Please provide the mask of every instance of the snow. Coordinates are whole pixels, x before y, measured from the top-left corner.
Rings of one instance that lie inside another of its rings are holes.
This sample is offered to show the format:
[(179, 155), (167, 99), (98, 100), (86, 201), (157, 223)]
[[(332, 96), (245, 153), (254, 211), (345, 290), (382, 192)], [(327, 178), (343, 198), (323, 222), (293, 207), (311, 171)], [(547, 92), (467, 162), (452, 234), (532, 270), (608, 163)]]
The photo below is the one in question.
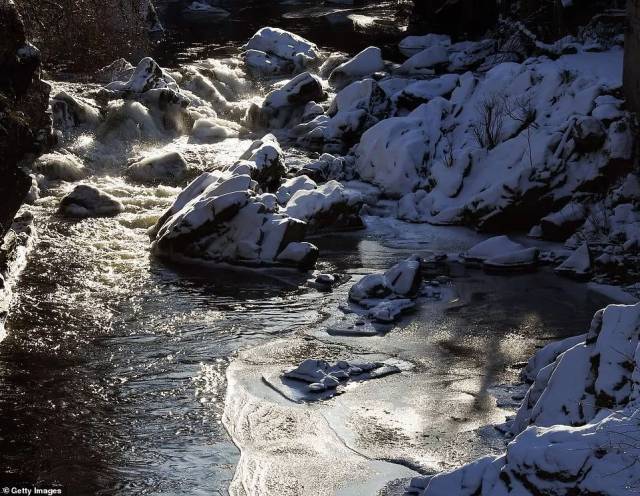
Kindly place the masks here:
[(521, 250), (511, 251), (504, 254), (489, 258), (484, 261), (483, 267), (496, 270), (523, 269), (537, 266), (539, 253), (539, 249), (534, 247), (531, 248), (526, 248)]
[(63, 216), (72, 218), (101, 217), (113, 216), (117, 215), (123, 211), (123, 207), (122, 203), (110, 195), (101, 191), (94, 187), (89, 185), (82, 184), (76, 186), (73, 190), (62, 199), (60, 203), (59, 211)]
[(428, 75), (433, 74), (436, 67), (448, 64), (449, 60), (449, 56), (447, 48), (441, 45), (436, 45), (427, 48), (419, 52), (411, 57), (400, 66), (397, 70), (399, 73), (415, 75)]
[(286, 205), (294, 194), (299, 191), (304, 190), (309, 191), (317, 188), (317, 184), (306, 175), (302, 175), (287, 180), (279, 187), (276, 193), (277, 200), (280, 205)]
[(156, 61), (149, 57), (146, 57), (141, 60), (127, 81), (114, 81), (104, 86), (109, 90), (122, 93), (136, 93), (141, 94), (153, 89), (167, 89), (175, 91), (179, 91), (179, 87), (174, 78), (161, 68)]

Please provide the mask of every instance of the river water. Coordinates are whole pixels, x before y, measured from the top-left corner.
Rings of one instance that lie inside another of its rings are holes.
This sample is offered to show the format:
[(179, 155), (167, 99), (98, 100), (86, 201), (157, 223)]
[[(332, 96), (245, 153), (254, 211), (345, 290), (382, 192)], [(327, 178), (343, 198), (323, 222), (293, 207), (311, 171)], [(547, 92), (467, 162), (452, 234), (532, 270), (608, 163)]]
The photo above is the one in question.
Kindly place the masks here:
[[(0, 477), (4, 480), (63, 484), (70, 495), (115, 494), (209, 495), (226, 494), (240, 454), (221, 424), (225, 387), (225, 370), (238, 350), (286, 336), (301, 328), (320, 327), (329, 316), (317, 292), (304, 283), (304, 275), (288, 272), (257, 272), (171, 266), (151, 258), (146, 230), (180, 191), (170, 187), (148, 187), (130, 184), (115, 170), (99, 170), (88, 181), (122, 200), (126, 212), (114, 219), (63, 220), (55, 214), (58, 200), (72, 185), (63, 185), (33, 206), (37, 236), (6, 324), (8, 335), (0, 344)], [(466, 291), (469, 303), (439, 317), (451, 332), (440, 345), (461, 368), (467, 363), (493, 381), (497, 372), (525, 358), (535, 345), (558, 336), (584, 332), (592, 315), (606, 300), (576, 284), (561, 282), (549, 274), (499, 278), (463, 273), (457, 275), (462, 294)], [(365, 231), (316, 240), (321, 250), (320, 269), (350, 275), (384, 269), (411, 252), (460, 251), (481, 238), (463, 230), (412, 227), (371, 217)], [(499, 364), (478, 368), (478, 351), (492, 352), (496, 341), (507, 337), (516, 344), (520, 335), (528, 340), (525, 347), (495, 358)], [(417, 338), (437, 320), (419, 313), (405, 323)], [(222, 161), (233, 161), (247, 145), (236, 141), (221, 145), (217, 152)], [(184, 51), (174, 59), (194, 57), (193, 52)], [(467, 343), (482, 343), (477, 350)]]

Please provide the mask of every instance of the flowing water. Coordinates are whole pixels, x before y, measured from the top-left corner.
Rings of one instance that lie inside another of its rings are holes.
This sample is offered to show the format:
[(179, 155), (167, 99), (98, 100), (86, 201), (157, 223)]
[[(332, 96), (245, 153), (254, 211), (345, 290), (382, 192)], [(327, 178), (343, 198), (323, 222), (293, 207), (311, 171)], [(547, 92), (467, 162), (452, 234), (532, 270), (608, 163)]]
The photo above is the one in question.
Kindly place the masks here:
[[(63, 185), (33, 207), (37, 235), (7, 323), (8, 336), (0, 345), (0, 477), (4, 480), (63, 484), (71, 495), (112, 494), (204, 495), (225, 494), (240, 455), (221, 425), (227, 365), (237, 350), (284, 336), (302, 327), (318, 326), (328, 317), (316, 292), (304, 284), (305, 276), (297, 273), (172, 266), (150, 257), (147, 230), (180, 190), (174, 188), (131, 185), (113, 168), (96, 172), (88, 181), (122, 200), (126, 213), (112, 219), (63, 220), (55, 212), (59, 199), (73, 185)], [(511, 330), (529, 321), (526, 333), (543, 339), (581, 332), (604, 300), (575, 285), (555, 283), (552, 275), (494, 279), (474, 274), (471, 302), (451, 316), (453, 334), (483, 338), (496, 333), (484, 346), (488, 352), (496, 336), (508, 336)], [(479, 238), (462, 230), (407, 227), (372, 218), (368, 230), (358, 233), (316, 240), (321, 250), (321, 269), (346, 273), (361, 273), (386, 268), (409, 252), (458, 251)], [(247, 145), (231, 139), (216, 149), (217, 161), (233, 161)], [(477, 361), (477, 355), (452, 337), (448, 350), (458, 361)], [(192, 58), (197, 51), (171, 57), (176, 61)], [(500, 367), (522, 357), (503, 356)], [(287, 11), (288, 23), (301, 17)]]

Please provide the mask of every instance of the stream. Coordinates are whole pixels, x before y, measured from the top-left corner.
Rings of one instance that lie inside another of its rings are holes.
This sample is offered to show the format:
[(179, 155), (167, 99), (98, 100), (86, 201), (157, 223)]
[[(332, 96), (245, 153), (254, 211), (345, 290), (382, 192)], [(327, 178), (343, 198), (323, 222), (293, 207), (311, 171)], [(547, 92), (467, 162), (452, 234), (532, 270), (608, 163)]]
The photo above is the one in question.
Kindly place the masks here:
[[(131, 183), (114, 167), (95, 168), (87, 181), (121, 200), (126, 210), (116, 218), (69, 221), (56, 215), (57, 202), (73, 186), (62, 182), (28, 210), (34, 214), (37, 233), (6, 324), (7, 337), (0, 345), (0, 477), (9, 481), (61, 483), (70, 495), (225, 495), (241, 455), (222, 424), (226, 386), (225, 372), (238, 351), (296, 334), (303, 329), (321, 333), (326, 321), (337, 312), (339, 296), (326, 296), (305, 283), (307, 277), (294, 271), (261, 271), (175, 266), (152, 258), (146, 232), (181, 190), (166, 186), (143, 186)], [(473, 375), (483, 387), (517, 380), (516, 364), (526, 359), (536, 347), (553, 339), (585, 332), (594, 312), (608, 301), (580, 284), (562, 280), (547, 272), (514, 276), (492, 276), (459, 267), (450, 274), (458, 297), (455, 305), (423, 308), (404, 319), (398, 329), (367, 344), (394, 354), (411, 348), (406, 356), (425, 365), (421, 373), (436, 379), (445, 367)], [(345, 275), (337, 295), (344, 295), (353, 277), (385, 269), (412, 253), (459, 252), (484, 238), (464, 229), (408, 225), (387, 219), (368, 216), (366, 230), (314, 239), (320, 250), (319, 270)], [(164, 60), (176, 64), (221, 51), (219, 41), (181, 41)], [(219, 164), (233, 162), (251, 141), (232, 138), (205, 150)], [(477, 423), (488, 419), (480, 408), (466, 413)], [(462, 449), (455, 461), (472, 457), (473, 451)], [(188, 145), (178, 139), (166, 147), (180, 149)], [(434, 445), (433, 452), (447, 450), (446, 444)], [(433, 417), (433, 426), (442, 427), (442, 419)], [(252, 28), (236, 36), (245, 40)], [(290, 10), (286, 19), (300, 21)]]

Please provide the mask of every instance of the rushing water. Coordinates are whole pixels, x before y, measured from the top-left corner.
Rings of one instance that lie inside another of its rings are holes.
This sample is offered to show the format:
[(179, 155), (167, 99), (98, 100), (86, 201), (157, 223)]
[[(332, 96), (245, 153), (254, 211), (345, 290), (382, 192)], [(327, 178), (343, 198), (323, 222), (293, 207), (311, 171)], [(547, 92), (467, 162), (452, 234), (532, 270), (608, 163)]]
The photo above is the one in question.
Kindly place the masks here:
[[(71, 185), (62, 186), (32, 208), (36, 219), (37, 240), (20, 283), (7, 324), (8, 336), (0, 345), (0, 477), (6, 480), (63, 484), (71, 495), (130, 494), (225, 494), (239, 455), (221, 424), (226, 368), (236, 350), (286, 335), (302, 326), (318, 326), (327, 317), (316, 292), (304, 284), (305, 276), (295, 273), (256, 272), (171, 266), (151, 258), (146, 231), (179, 191), (174, 188), (131, 185), (114, 169), (96, 171), (89, 181), (123, 201), (126, 212), (114, 219), (65, 220), (54, 214), (59, 200)], [(581, 332), (603, 300), (578, 287), (553, 282), (550, 275), (495, 279), (475, 274), (469, 283), (472, 303), (443, 318), (453, 332), (447, 348), (452, 360), (475, 362), (480, 351), (486, 353), (514, 328), (529, 336), (545, 338)], [(316, 240), (322, 252), (321, 268), (344, 273), (361, 273), (385, 268), (409, 252), (457, 251), (478, 238), (463, 231), (405, 227), (374, 219), (366, 232)], [(165, 57), (176, 63), (221, 49), (219, 40), (181, 41), (180, 47), (195, 48)], [(214, 162), (234, 160), (246, 145), (230, 139), (216, 149)], [(297, 23), (310, 12), (289, 11), (263, 14), (276, 16), (281, 25)], [(257, 21), (243, 24), (230, 40), (246, 39), (262, 19), (253, 12)], [(471, 336), (483, 343), (479, 350), (460, 344)], [(496, 371), (522, 356), (501, 356)], [(316, 23), (303, 24), (305, 34), (322, 31)], [(418, 331), (430, 328), (418, 319), (413, 325)]]

